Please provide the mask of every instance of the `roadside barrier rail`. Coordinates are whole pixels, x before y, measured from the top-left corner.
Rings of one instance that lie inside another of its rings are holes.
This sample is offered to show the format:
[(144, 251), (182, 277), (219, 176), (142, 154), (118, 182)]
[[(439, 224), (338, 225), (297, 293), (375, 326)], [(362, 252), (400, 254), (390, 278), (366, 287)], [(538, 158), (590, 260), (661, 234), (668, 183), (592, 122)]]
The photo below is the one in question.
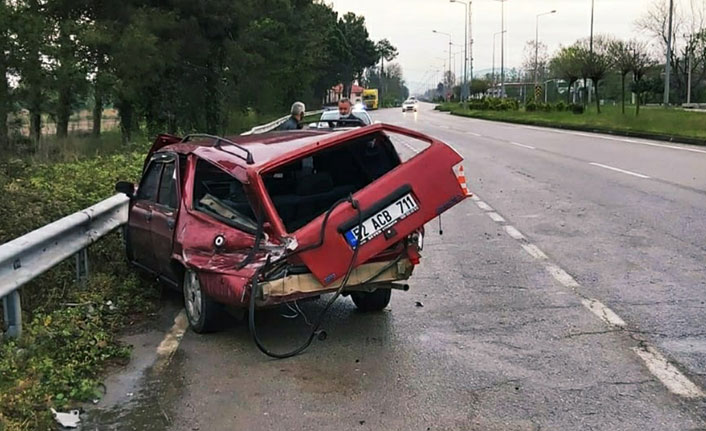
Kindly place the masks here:
[(12, 337), (20, 337), (22, 329), (20, 296), (18, 290), (23, 285), (73, 255), (76, 256), (77, 279), (79, 280), (88, 275), (88, 262), (87, 247), (115, 229), (127, 223), (129, 198), (122, 194), (117, 194), (90, 207), (67, 216), (8, 242), (0, 245), (0, 296), (3, 300), (3, 313), (6, 329), (6, 335)]

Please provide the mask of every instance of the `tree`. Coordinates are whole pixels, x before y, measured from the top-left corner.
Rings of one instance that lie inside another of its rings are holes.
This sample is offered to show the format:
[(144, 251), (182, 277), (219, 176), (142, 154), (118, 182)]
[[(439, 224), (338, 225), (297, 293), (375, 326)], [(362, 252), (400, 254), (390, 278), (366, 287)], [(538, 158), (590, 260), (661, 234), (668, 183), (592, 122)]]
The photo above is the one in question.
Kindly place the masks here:
[(14, 10), (8, 2), (1, 0), (0, 3), (0, 153), (5, 153), (9, 148), (9, 138), (7, 121), (11, 108), (11, 96), (10, 85), (8, 81), (8, 75), (11, 69), (12, 63), (11, 55), (15, 49), (13, 46), (13, 38), (11, 26), (14, 20)]
[[(385, 77), (384, 63), (386, 59), (389, 62), (393, 60), (398, 56), (398, 52), (396, 47), (391, 44), (388, 39), (382, 39), (376, 43), (376, 50), (381, 60), (380, 77)], [(380, 83), (379, 90), (382, 94), (379, 96), (382, 98), (385, 92), (385, 88), (382, 81)]]
[(626, 42), (621, 40), (615, 40), (610, 43), (609, 50), (609, 55), (612, 59), (614, 67), (617, 70), (621, 77), (621, 109), (623, 114), (625, 114), (625, 81), (626, 75), (632, 71), (633, 67), (633, 59), (631, 50), (631, 46), (636, 41), (630, 41)]
[[(672, 48), (669, 60), (672, 71), (670, 78), (670, 87), (674, 93), (675, 100), (679, 102), (684, 101), (687, 90), (688, 71), (692, 74), (692, 85), (703, 86), (706, 79), (706, 19), (706, 3), (702, 0), (688, 0), (688, 7), (685, 3), (675, 2), (673, 14), (672, 37)], [(668, 35), (669, 0), (653, 0), (652, 4), (647, 8), (642, 16), (635, 23), (637, 27), (651, 35), (661, 50), (663, 60), (666, 56)], [(689, 8), (685, 12), (682, 7)], [(691, 62), (687, 61), (691, 57)]]
[(374, 43), (369, 39), (369, 35), (365, 25), (365, 18), (350, 12), (344, 15), (338, 22), (338, 26), (343, 36), (344, 42), (346, 48), (348, 60), (343, 67), (343, 74), (344, 94), (348, 94), (352, 83), (356, 79), (361, 77), (364, 69), (375, 64), (379, 57)]
[(86, 22), (85, 9), (82, 4), (60, 0), (51, 0), (46, 2), (46, 13), (48, 26), (51, 30), (47, 41), (46, 52), (51, 59), (48, 65), (48, 72), (51, 79), (52, 89), (56, 92), (53, 111), (56, 122), (56, 133), (58, 138), (66, 138), (68, 134), (68, 123), (74, 106), (77, 102), (85, 86), (86, 78), (86, 63), (82, 58), (85, 53), (82, 50), (80, 35), (83, 24)]
[(562, 47), (556, 55), (550, 60), (549, 65), (550, 72), (553, 76), (558, 77), (567, 81), (567, 103), (571, 103), (571, 89), (574, 83), (578, 80), (581, 75), (581, 66), (578, 47), (574, 45), (566, 47)]
[(594, 37), (593, 42), (593, 49), (591, 50), (586, 39), (579, 42), (579, 48), (583, 77), (591, 79), (594, 87), (594, 93), (596, 101), (597, 113), (600, 114), (600, 105), (599, 90), (600, 82), (606, 75), (612, 66), (611, 58), (608, 52), (611, 40), (607, 36), (599, 35)]
[(17, 67), (20, 78), (19, 85), (19, 94), (23, 105), (29, 110), (30, 122), (30, 138), (35, 145), (39, 142), (42, 127), (41, 116), (46, 104), (47, 73), (46, 56), (45, 50), (47, 37), (45, 24), (46, 16), (44, 5), (38, 0), (25, 0), (16, 2), (16, 16), (15, 23), (17, 30)]
[(655, 62), (650, 55), (644, 44), (636, 43), (631, 46), (631, 52), (633, 80), (632, 91), (636, 93), (636, 116), (639, 115), (639, 109), (641, 101), (641, 95), (650, 88), (649, 84), (643, 81), (643, 79), (650, 68), (654, 66)]
[[(549, 62), (549, 56), (546, 45), (544, 43), (540, 42), (536, 44), (534, 40), (526, 41), (524, 52), (524, 57), (522, 67), (525, 71), (529, 72), (531, 71), (532, 80), (535, 82), (539, 82), (543, 81), (546, 74), (546, 69)], [(535, 53), (537, 54), (535, 59)]]

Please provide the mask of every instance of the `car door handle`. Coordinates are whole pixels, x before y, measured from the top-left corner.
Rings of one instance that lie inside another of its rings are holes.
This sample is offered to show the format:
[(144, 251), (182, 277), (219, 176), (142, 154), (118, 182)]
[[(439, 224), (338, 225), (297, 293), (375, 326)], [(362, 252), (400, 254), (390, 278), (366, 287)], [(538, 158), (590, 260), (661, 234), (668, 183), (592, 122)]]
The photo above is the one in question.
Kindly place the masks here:
[(175, 226), (175, 219), (173, 218), (167, 218), (166, 221), (167, 225), (170, 230), (173, 230)]

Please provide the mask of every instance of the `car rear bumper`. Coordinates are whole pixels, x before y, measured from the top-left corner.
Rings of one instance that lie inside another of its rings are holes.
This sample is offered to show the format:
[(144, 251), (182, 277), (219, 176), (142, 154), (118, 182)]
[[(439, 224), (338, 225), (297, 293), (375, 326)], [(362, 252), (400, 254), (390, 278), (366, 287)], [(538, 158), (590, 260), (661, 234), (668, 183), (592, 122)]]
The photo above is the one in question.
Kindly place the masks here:
[[(257, 302), (257, 306), (266, 306), (301, 299), (335, 291), (340, 288), (342, 279), (329, 285), (324, 286), (310, 273), (289, 275), (276, 280), (260, 283), (261, 297)], [(354, 268), (343, 291), (365, 290), (364, 286), (375, 284), (387, 284), (398, 281), (408, 280), (413, 271), (414, 265), (408, 257), (398, 260), (367, 263)]]

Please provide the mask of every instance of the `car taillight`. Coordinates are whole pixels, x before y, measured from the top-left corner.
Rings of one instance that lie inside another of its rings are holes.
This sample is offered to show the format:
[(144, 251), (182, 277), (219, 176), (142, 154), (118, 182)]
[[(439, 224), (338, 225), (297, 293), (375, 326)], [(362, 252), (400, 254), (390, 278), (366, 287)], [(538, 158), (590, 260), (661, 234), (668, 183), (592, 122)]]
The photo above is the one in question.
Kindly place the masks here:
[(472, 193), (468, 189), (463, 164), (459, 163), (453, 167), (454, 172), (456, 176), (460, 187), (466, 196), (472, 196)]

